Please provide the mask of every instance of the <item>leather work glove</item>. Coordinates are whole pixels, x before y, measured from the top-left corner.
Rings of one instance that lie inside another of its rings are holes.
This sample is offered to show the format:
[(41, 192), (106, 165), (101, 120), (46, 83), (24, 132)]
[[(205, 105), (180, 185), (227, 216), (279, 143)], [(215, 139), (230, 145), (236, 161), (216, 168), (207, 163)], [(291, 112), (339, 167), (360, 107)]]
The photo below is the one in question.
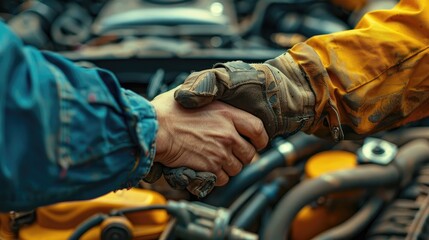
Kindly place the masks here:
[(270, 139), (276, 136), (285, 134), (290, 135), (302, 130), (306, 130), (312, 123), (314, 119), (314, 113), (315, 97), (305, 76), (290, 55), (286, 53), (274, 59), (268, 61), (262, 64), (249, 64), (239, 61), (216, 64), (213, 69), (205, 70), (199, 72), (195, 72), (190, 75), (175, 93), (175, 98), (184, 108), (196, 108), (208, 104), (213, 101), (219, 100), (250, 113), (260, 118), (263, 122)]
[(149, 183), (153, 183), (157, 181), (163, 175), (169, 185), (175, 189), (180, 190), (186, 189), (192, 194), (200, 198), (207, 196), (213, 189), (215, 185), (217, 179), (215, 174), (208, 172), (197, 172), (189, 168), (184, 167), (176, 168), (172, 168), (166, 167), (159, 163), (154, 163), (148, 175), (143, 180)]

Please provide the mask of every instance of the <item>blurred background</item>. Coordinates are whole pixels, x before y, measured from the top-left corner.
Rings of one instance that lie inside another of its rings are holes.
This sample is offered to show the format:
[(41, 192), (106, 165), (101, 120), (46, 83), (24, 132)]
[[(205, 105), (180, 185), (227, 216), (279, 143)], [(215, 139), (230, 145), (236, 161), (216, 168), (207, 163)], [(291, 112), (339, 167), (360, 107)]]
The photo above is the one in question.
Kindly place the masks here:
[(396, 0), (244, 0), (82, 0), (73, 1), (69, 0), (10, 1), (1, 0), (0, 5), (0, 15), (26, 43), (40, 49), (56, 51), (73, 60), (109, 69), (114, 72), (125, 87), (131, 88), (150, 99), (162, 92), (172, 88), (181, 83), (190, 71), (199, 70), (212, 67), (214, 63), (238, 59), (250, 62), (261, 62), (279, 55), (296, 43), (303, 41), (312, 36), (347, 30), (353, 28), (364, 13), (374, 10), (391, 8), (396, 4)]

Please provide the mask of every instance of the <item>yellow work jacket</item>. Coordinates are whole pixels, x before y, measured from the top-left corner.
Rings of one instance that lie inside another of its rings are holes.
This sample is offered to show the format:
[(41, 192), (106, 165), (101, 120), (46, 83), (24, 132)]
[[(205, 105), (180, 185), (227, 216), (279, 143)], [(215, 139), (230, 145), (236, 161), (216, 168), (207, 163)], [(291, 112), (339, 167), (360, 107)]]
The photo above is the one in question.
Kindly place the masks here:
[(305, 42), (296, 45), (288, 51), (306, 74), (316, 98), (314, 123), (305, 131), (323, 136), (331, 135), (337, 140), (344, 138), (352, 138), (399, 126), (429, 116), (429, 0), (402, 0), (391, 10), (382, 10), (369, 13), (365, 15), (355, 29), (347, 31), (313, 37)]

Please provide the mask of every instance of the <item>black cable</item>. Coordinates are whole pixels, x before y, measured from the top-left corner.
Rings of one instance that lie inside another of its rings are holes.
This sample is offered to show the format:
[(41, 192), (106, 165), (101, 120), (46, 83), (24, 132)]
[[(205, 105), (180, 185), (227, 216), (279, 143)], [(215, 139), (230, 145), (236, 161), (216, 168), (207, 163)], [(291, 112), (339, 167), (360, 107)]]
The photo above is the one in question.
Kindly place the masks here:
[(258, 190), (250, 200), (246, 202), (242, 209), (232, 221), (232, 225), (236, 227), (244, 230), (249, 229), (250, 226), (261, 216), (265, 209), (277, 200), (278, 200), (282, 188), (286, 188), (288, 181), (283, 177), (278, 177), (273, 181), (262, 186)]
[(226, 207), (230, 205), (234, 198), (241, 194), (245, 191), (251, 186), (255, 183), (263, 179), (273, 170), (285, 166), (285, 156), (276, 149), (272, 149), (267, 152), (257, 161), (245, 167), (241, 173), (233, 177), (228, 184), (222, 187), (217, 188), (204, 200), (205, 202), (215, 206)]
[(124, 214), (128, 214), (142, 211), (159, 210), (168, 210), (168, 206), (166, 205), (150, 205), (148, 206), (137, 207), (114, 210), (113, 210), (108, 214), (97, 214), (89, 218), (78, 226), (71, 236), (70, 235), (69, 240), (77, 240), (90, 229), (100, 224), (106, 219), (113, 216), (123, 216)]
[(229, 208), (229, 211), (232, 217), (236, 214), (239, 209), (244, 206), (245, 203), (258, 191), (262, 184), (263, 183), (259, 182), (258, 183), (254, 185), (249, 188), (234, 201)]
[(110, 216), (106, 215), (107, 214), (98, 214), (89, 218), (78, 226), (71, 236), (67, 239), (72, 240), (79, 240), (87, 231), (95, 226), (99, 225), (101, 223)]
[(148, 205), (150, 206), (135, 207), (131, 208), (127, 208), (116, 210), (111, 211), (110, 216), (115, 216), (132, 213), (143, 211), (158, 210), (168, 210), (168, 206), (166, 205)]

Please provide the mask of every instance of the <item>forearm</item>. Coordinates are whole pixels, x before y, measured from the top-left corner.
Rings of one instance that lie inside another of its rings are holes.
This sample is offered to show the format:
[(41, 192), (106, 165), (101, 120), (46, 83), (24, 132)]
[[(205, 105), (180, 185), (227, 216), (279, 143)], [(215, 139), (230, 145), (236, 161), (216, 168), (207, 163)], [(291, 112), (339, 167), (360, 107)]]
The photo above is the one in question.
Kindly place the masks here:
[(113, 190), (129, 187), (136, 184), (149, 170), (154, 154), (154, 142), (157, 126), (154, 110), (147, 101), (133, 93), (122, 89), (113, 75), (103, 70), (81, 68), (59, 56), (51, 53), (42, 53), (37, 50), (22, 46), (21, 42), (0, 22), (0, 133), (0, 184), (2, 188), (0, 195), (0, 211), (25, 209), (60, 201), (92, 198)]
[(393, 10), (379, 11), (368, 14), (364, 17), (355, 30), (315, 37), (304, 43), (295, 46), (288, 52), (298, 64), (300, 69), (304, 72), (315, 94), (316, 100), (314, 111), (316, 117), (307, 132), (325, 136), (332, 134), (334, 126), (344, 130), (345, 138), (367, 135), (382, 130), (402, 125), (422, 118), (429, 115), (426, 105), (429, 103), (427, 91), (429, 90), (429, 73), (426, 68), (429, 63), (429, 10), (427, 1), (410, 0), (399, 3)]

